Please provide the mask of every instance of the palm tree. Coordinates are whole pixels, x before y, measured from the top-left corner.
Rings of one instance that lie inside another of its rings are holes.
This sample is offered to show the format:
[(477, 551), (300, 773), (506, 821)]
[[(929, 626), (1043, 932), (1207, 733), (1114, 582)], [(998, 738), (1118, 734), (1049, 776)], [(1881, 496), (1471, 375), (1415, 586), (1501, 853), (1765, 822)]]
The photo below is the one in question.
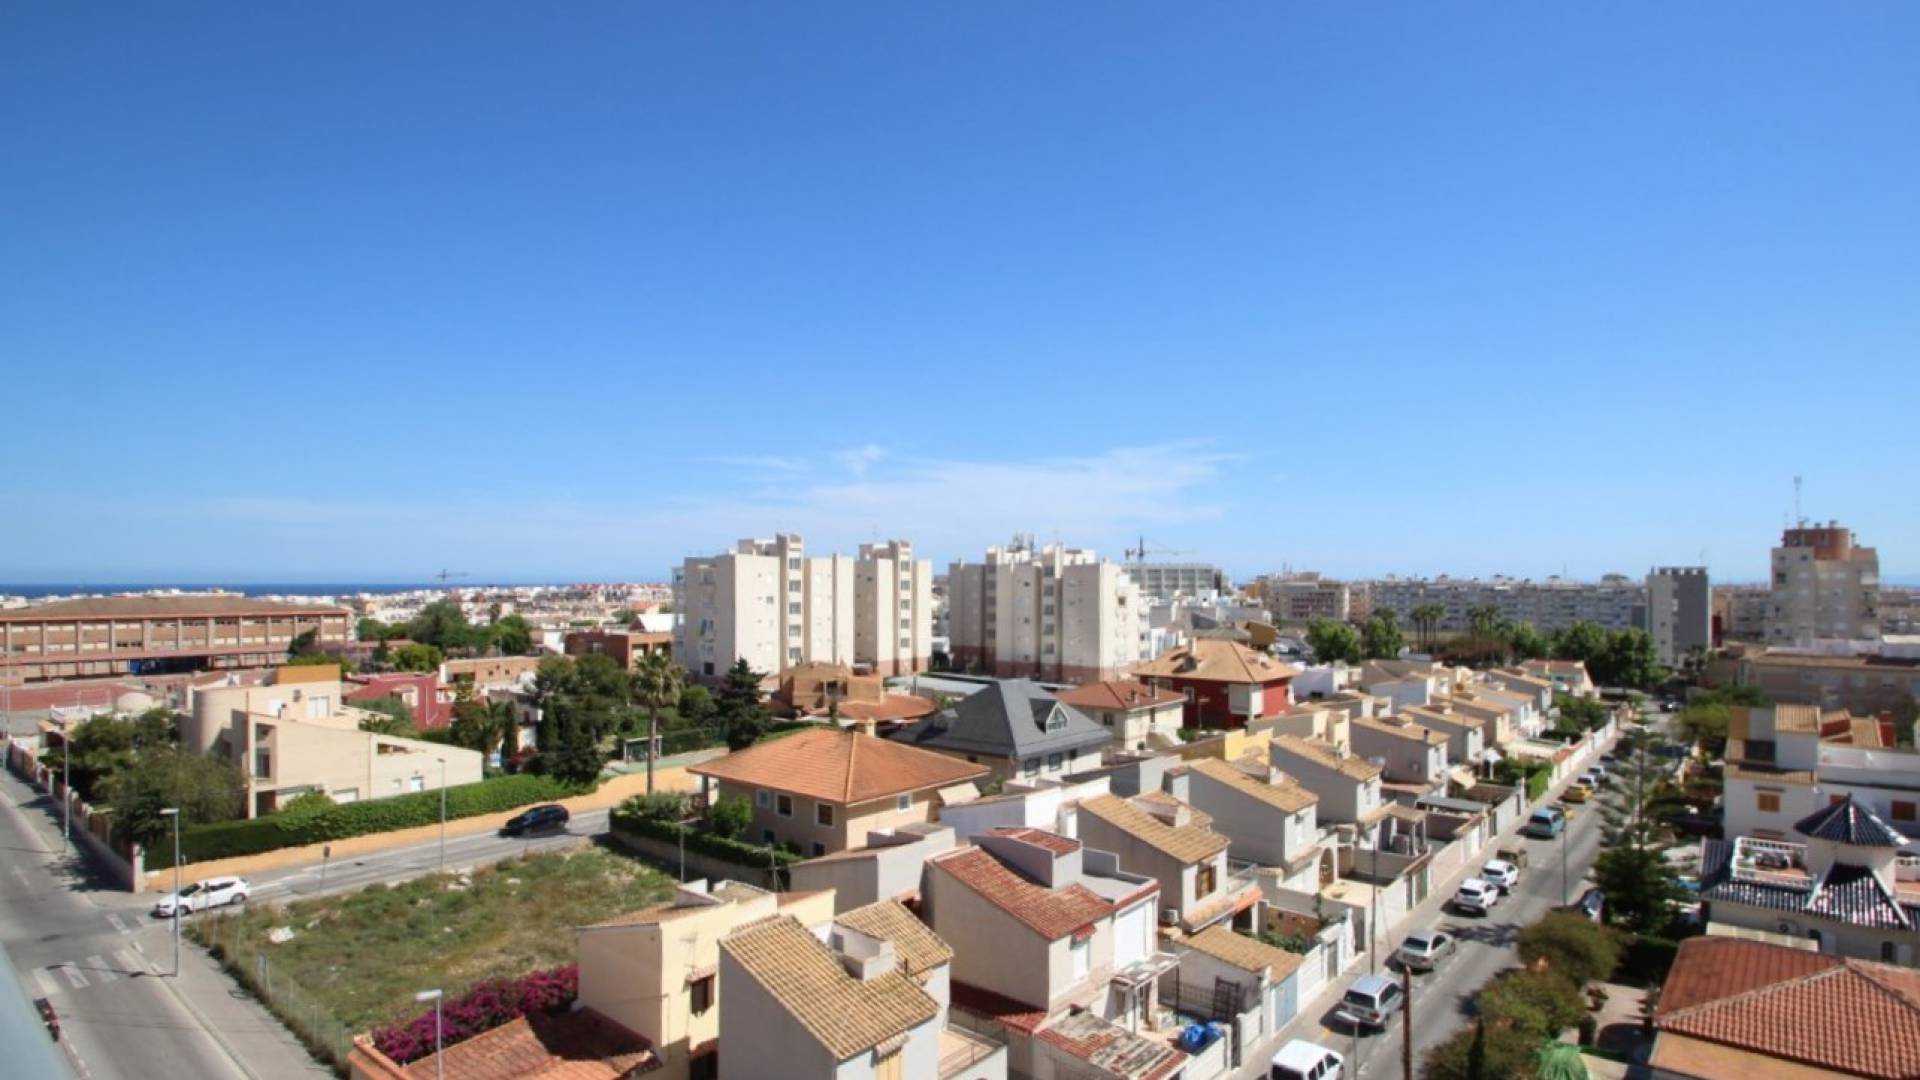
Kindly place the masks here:
[(649, 709), (649, 728), (646, 793), (652, 794), (654, 790), (654, 768), (659, 735), (658, 728), (659, 710), (678, 701), (683, 683), (682, 671), (665, 652), (657, 651), (644, 655), (631, 676), (631, 693), (634, 700)]
[(1445, 615), (1445, 608), (1439, 604), (1429, 603), (1414, 607), (1410, 613), (1411, 620), (1420, 628), (1423, 651), (1431, 651), (1434, 631), (1439, 622)]
[(1491, 638), (1496, 635), (1501, 616), (1497, 607), (1490, 605), (1473, 607), (1468, 613), (1469, 624), (1476, 637)]

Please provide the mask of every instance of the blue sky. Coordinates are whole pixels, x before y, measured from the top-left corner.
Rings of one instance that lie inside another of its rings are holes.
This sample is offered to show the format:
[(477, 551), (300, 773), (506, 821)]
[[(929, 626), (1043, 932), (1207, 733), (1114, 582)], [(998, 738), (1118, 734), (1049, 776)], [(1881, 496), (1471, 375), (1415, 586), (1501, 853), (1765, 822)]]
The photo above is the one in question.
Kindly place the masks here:
[(1889, 577), (1919, 575), (1920, 393), (1920, 5), (1694, 4), (632, 4), (178, 5), (108, 13), (91, 6), (14, 4), (0, 14), (0, 364), (7, 401), (0, 581), (414, 579), (445, 565), (500, 579), (659, 578), (680, 556), (786, 528), (820, 548), (903, 534), (943, 563), (1022, 529), (1115, 553), (1137, 535), (1248, 574), (1288, 564), (1342, 574), (1628, 572), (1705, 557), (1723, 579), (1758, 579), (1802, 474), (1808, 516), (1841, 518), (1879, 548)]

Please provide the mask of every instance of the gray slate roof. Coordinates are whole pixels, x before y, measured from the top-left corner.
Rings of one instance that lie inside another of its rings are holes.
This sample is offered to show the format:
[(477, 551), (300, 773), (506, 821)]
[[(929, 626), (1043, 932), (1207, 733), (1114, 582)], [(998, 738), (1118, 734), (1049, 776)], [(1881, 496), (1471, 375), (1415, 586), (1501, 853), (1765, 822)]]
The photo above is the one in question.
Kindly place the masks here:
[(1840, 802), (1832, 803), (1795, 823), (1795, 830), (1809, 837), (1864, 847), (1902, 847), (1908, 842), (1906, 838), (1886, 824), (1867, 807), (1854, 801), (1849, 793)]
[(1808, 887), (1733, 879), (1730, 875), (1733, 844), (1723, 840), (1706, 840), (1703, 849), (1701, 898), (1708, 901), (1729, 902), (1770, 910), (1822, 917), (1862, 927), (1877, 929), (1911, 929), (1920, 923), (1920, 905), (1904, 904), (1889, 894), (1867, 867), (1836, 863), (1816, 889), (1810, 881)]
[[(1030, 680), (1007, 679), (985, 688), (949, 708), (905, 728), (890, 737), (895, 740), (922, 748), (1003, 758), (1025, 758), (1057, 752), (1070, 752), (1103, 745), (1111, 741), (1112, 732)], [(1046, 731), (1050, 720), (1059, 725), (1058, 730)]]

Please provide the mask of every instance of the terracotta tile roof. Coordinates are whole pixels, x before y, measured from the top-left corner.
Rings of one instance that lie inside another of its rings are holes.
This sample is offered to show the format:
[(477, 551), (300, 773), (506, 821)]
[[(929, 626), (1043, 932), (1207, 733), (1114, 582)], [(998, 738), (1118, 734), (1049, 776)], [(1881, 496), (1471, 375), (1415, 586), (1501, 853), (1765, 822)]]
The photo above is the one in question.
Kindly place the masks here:
[(1161, 1080), (1184, 1065), (1188, 1056), (1166, 1043), (1135, 1034), (1090, 1012), (1075, 1012), (1062, 1017), (1039, 1030), (1034, 1037), (1092, 1065), (1102, 1075), (1127, 1080)]
[(1851, 745), (1868, 748), (1888, 748), (1892, 745), (1886, 740), (1885, 733), (1878, 720), (1873, 718), (1851, 718), (1849, 722), (1849, 741)]
[(1661, 996), (1656, 1022), (1659, 1029), (1753, 1052), (1858, 1076), (1907, 1080), (1920, 1074), (1920, 971), (1739, 939), (1703, 936), (1683, 940)]
[(1338, 747), (1323, 740), (1288, 734), (1275, 736), (1272, 743), (1275, 747), (1358, 781), (1376, 780), (1384, 771), (1364, 758), (1348, 753), (1343, 756)]
[(1246, 971), (1267, 971), (1271, 980), (1279, 982), (1303, 963), (1303, 957), (1239, 933), (1224, 925), (1215, 925), (1179, 942), (1179, 946), (1199, 952)]
[(1128, 801), (1136, 805), (1147, 804), (1166, 807), (1176, 812), (1181, 807), (1185, 807), (1188, 822), (1191, 826), (1199, 828), (1211, 828), (1213, 820), (1212, 816), (1197, 808), (1185, 803), (1167, 792), (1156, 790), (1132, 796)]
[(1451, 736), (1422, 726), (1403, 717), (1374, 718), (1358, 717), (1351, 720), (1354, 725), (1406, 740), (1423, 742), (1429, 745), (1439, 745), (1448, 743)]
[(1081, 801), (1080, 809), (1182, 863), (1191, 863), (1212, 857), (1228, 847), (1228, 837), (1197, 825), (1173, 826), (1113, 795), (1105, 795)]
[(835, 1061), (845, 1061), (938, 1016), (938, 1003), (898, 968), (866, 981), (849, 974), (836, 957), (792, 916), (777, 916), (741, 928), (720, 941), (720, 949), (734, 960), (819, 1041)]
[(844, 701), (837, 706), (841, 720), (900, 721), (918, 719), (938, 712), (938, 704), (931, 700), (910, 695), (888, 694), (880, 702)]
[[(445, 1074), (467, 1080), (614, 1080), (650, 1072), (662, 1064), (643, 1038), (588, 1008), (555, 1016), (536, 1015), (523, 1017), (444, 1048)], [(400, 1073), (409, 1080), (434, 1080), (437, 1060), (430, 1054), (407, 1065)]]
[(928, 867), (944, 873), (1003, 910), (1047, 940), (1058, 940), (1112, 915), (1115, 907), (1078, 883), (1063, 889), (1053, 889), (1029, 880), (979, 847), (966, 847), (929, 860)]
[(1081, 849), (1082, 845), (1078, 840), (1031, 827), (1004, 827), (991, 830), (985, 835), (1012, 838), (1036, 845), (1056, 854), (1070, 854)]
[(1296, 812), (1318, 803), (1317, 795), (1290, 781), (1280, 784), (1272, 784), (1251, 775), (1239, 768), (1221, 760), (1208, 758), (1191, 762), (1191, 771), (1288, 813)]
[(886, 900), (850, 910), (836, 917), (834, 923), (893, 943), (899, 964), (907, 974), (917, 977), (942, 964), (950, 963), (955, 955), (950, 946), (896, 900)]
[(844, 805), (948, 785), (988, 774), (984, 766), (857, 732), (820, 728), (764, 743), (688, 768), (690, 773)]
[(1046, 1009), (1024, 1003), (987, 989), (955, 980), (950, 983), (950, 1000), (954, 1007), (994, 1022), (1004, 1027), (1030, 1035), (1047, 1021), (1048, 1013)]
[(1176, 703), (1184, 700), (1182, 696), (1169, 690), (1154, 688), (1138, 682), (1125, 680), (1112, 680), (1086, 684), (1058, 693), (1060, 700), (1081, 709), (1112, 710), (1126, 711)]
[(1821, 728), (1821, 717), (1818, 707), (1807, 705), (1778, 704), (1774, 706), (1774, 723), (1776, 732), (1783, 732), (1807, 734), (1818, 734)]
[(1165, 677), (1194, 681), (1213, 681), (1233, 683), (1265, 683), (1297, 676), (1298, 669), (1285, 662), (1230, 640), (1215, 638), (1200, 638), (1188, 645), (1175, 648), (1154, 659), (1135, 666), (1130, 673), (1140, 679)]

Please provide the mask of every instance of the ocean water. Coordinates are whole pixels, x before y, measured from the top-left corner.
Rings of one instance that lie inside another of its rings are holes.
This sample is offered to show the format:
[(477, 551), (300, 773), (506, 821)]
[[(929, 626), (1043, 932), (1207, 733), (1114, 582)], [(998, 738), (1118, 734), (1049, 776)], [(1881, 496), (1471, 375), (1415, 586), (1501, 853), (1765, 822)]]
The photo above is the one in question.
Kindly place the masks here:
[(427, 589), (512, 587), (512, 583), (487, 583), (483, 585), (458, 580), (442, 586), (439, 582), (409, 583), (243, 583), (237, 584), (170, 582), (146, 583), (120, 583), (98, 582), (38, 584), (0, 584), (0, 595), (22, 596), (29, 599), (80, 594), (108, 594), (173, 589), (189, 592), (200, 592), (218, 589), (240, 593), (247, 596), (292, 595), (306, 596), (396, 593)]

